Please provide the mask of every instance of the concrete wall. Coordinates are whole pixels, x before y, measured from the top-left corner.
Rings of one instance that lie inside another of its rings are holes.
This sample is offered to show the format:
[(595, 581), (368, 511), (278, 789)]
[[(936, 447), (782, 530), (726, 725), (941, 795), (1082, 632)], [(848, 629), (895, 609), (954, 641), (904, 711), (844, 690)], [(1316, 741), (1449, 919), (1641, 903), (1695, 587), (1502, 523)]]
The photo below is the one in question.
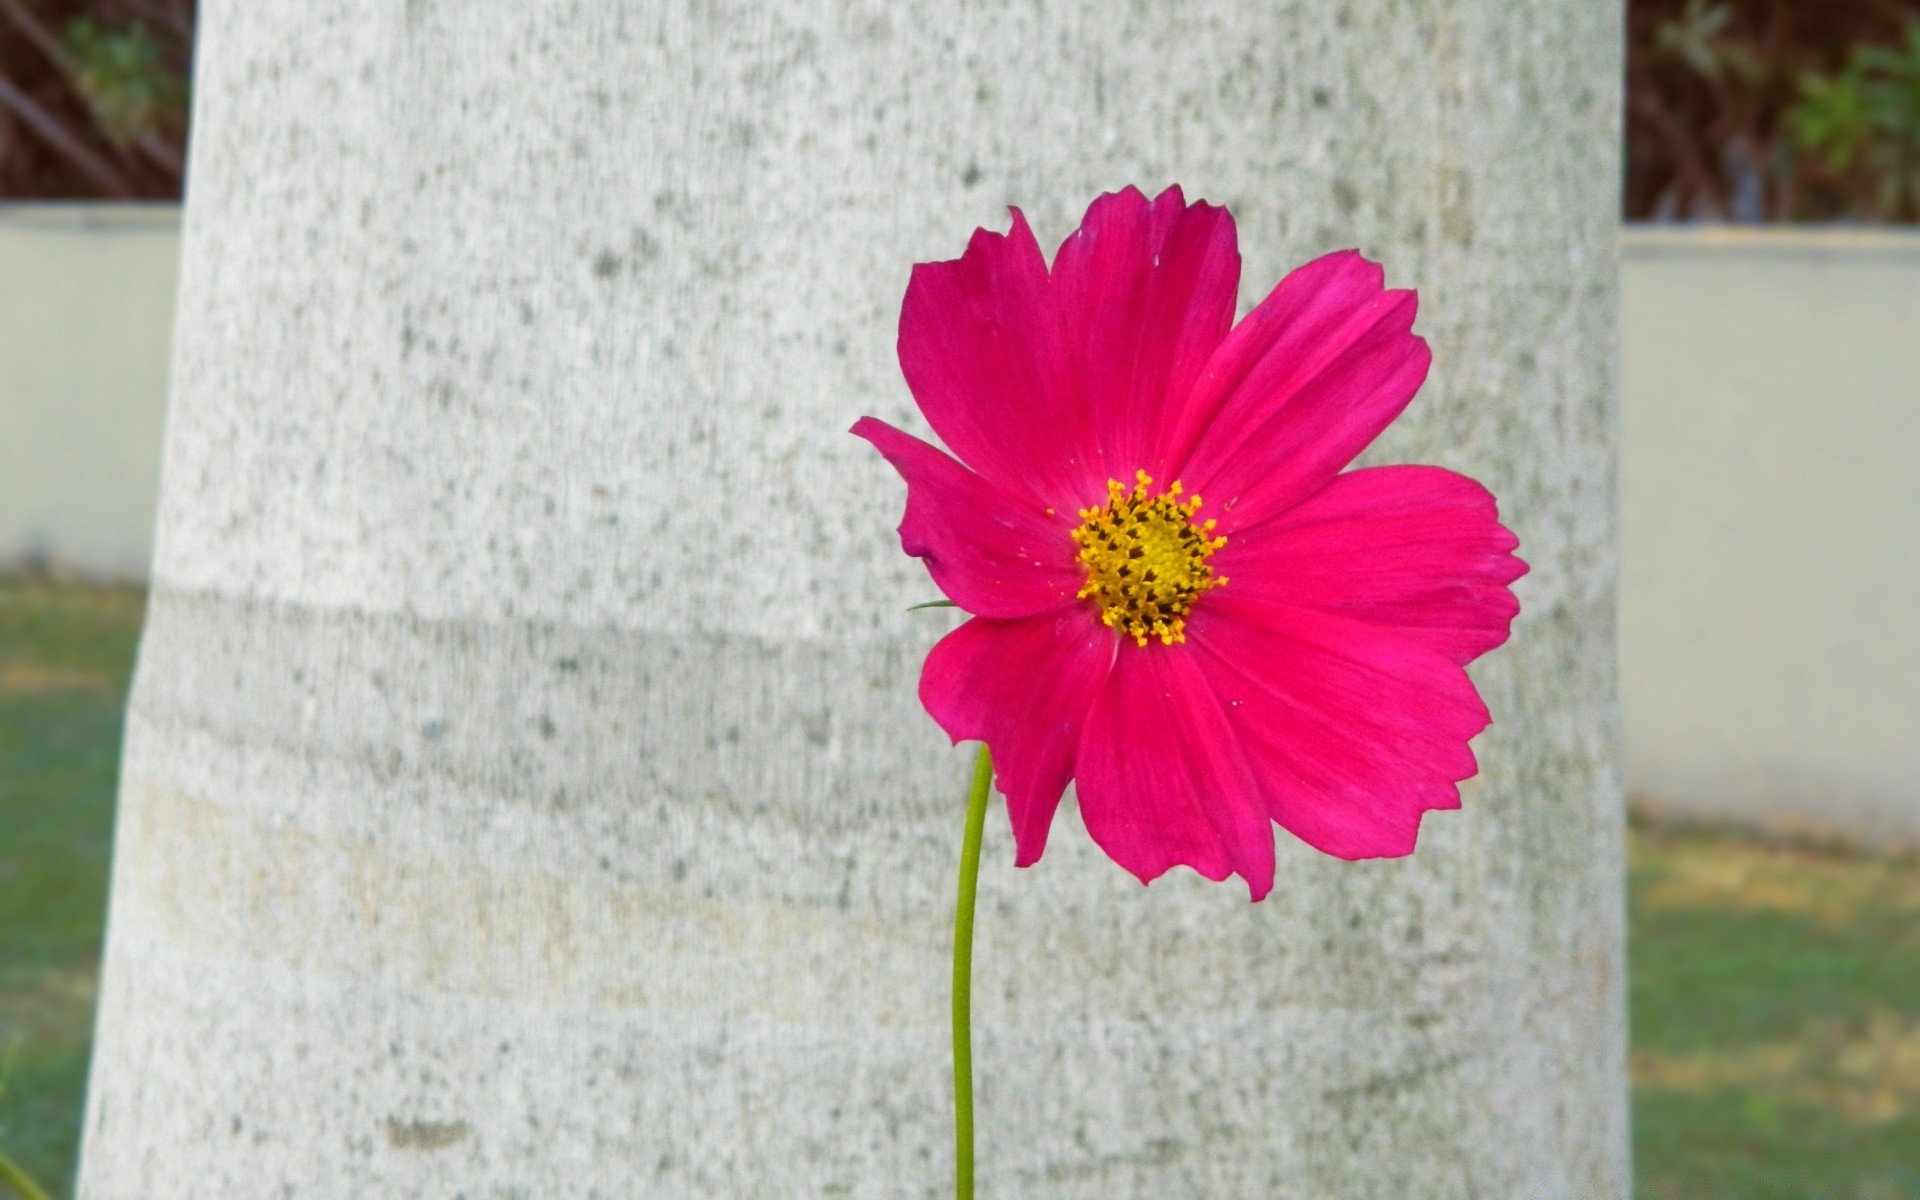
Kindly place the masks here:
[(1920, 233), (1631, 231), (1625, 240), (1621, 629), (1623, 702), (1631, 789), (1638, 795), (1692, 813), (1781, 821), (1809, 818), (1853, 834), (1902, 840), (1920, 838)]
[(150, 557), (175, 290), (179, 219), (173, 205), (0, 205), (0, 569), (47, 560), (90, 574), (118, 578), (144, 578)]
[[(1635, 230), (1623, 242), (1624, 363), (1622, 674), (1631, 790), (1643, 798), (1704, 815), (1814, 818), (1853, 831), (1903, 839), (1920, 837), (1920, 233)], [(40, 553), (91, 573), (143, 577), (148, 562), (174, 282), (178, 215), (164, 207), (0, 206), (0, 565)]]

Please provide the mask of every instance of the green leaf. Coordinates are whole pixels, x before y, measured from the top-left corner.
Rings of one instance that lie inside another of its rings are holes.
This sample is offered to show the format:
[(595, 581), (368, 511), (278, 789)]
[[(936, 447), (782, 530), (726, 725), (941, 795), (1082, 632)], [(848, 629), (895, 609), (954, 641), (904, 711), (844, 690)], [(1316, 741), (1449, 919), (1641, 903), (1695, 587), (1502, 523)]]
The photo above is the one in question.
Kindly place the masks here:
[(76, 82), (106, 137), (124, 147), (138, 137), (178, 123), (184, 119), (186, 83), (169, 68), (159, 44), (141, 27), (109, 28), (83, 16), (66, 24), (63, 41), (77, 68)]

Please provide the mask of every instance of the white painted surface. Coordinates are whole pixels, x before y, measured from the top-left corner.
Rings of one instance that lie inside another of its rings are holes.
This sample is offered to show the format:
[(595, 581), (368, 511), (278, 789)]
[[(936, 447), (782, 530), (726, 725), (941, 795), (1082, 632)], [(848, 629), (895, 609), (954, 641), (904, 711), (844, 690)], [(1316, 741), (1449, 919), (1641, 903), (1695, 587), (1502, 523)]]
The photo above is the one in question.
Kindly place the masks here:
[(49, 561), (101, 578), (145, 579), (151, 547), (177, 268), (179, 210), (169, 205), (69, 205), (0, 203), (0, 569)]
[(1622, 474), (1622, 685), (1631, 790), (1685, 813), (1787, 823), (1804, 819), (1860, 836), (1920, 840), (1920, 232), (1631, 231), (1624, 249), (1624, 452)]
[(112, 905), (80, 1194), (87, 1200), (204, 1196), (937, 1198), (949, 1189), (946, 953), (967, 755), (947, 749), (913, 699), (919, 659), (947, 618), (903, 610), (931, 589), (894, 538), (901, 484), (846, 428), (863, 411), (918, 426), (892, 354), (908, 263), (951, 254), (1014, 200), (1055, 240), (1102, 187), (1177, 180), (1239, 213), (1249, 302), (1308, 255), (1357, 242), (1421, 292), (1436, 374), (1375, 458), (1445, 462), (1490, 483), (1533, 564), (1513, 642), (1476, 668), (1495, 718), (1461, 812), (1434, 814), (1412, 860), (1335, 863), (1282, 838), (1280, 884), (1264, 905), (1184, 873), (1143, 890), (1093, 849), (1068, 809), (1041, 866), (1018, 874), (996, 810), (982, 884), (977, 1027), (984, 1198), (1624, 1197), (1628, 1189), (1614, 628), (1613, 469), (1618, 12), (1578, 0), (970, 4), (218, 3), (204, 10), (175, 381), (148, 626), (129, 716)]

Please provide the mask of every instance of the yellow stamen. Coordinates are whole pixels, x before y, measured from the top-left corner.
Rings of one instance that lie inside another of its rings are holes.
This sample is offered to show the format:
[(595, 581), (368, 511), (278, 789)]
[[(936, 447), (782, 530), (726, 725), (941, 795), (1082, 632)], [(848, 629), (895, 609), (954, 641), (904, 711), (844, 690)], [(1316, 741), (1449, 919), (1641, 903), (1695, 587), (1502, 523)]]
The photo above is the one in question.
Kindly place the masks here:
[(1184, 617), (1201, 593), (1229, 582), (1215, 574), (1206, 560), (1228, 540), (1211, 536), (1217, 521), (1194, 522), (1193, 518), (1203, 503), (1198, 495), (1182, 502), (1183, 485), (1175, 480), (1163, 493), (1150, 497), (1152, 479), (1141, 469), (1131, 490), (1110, 479), (1108, 504), (1079, 511), (1083, 524), (1071, 535), (1080, 548), (1078, 559), (1089, 575), (1078, 597), (1093, 599), (1101, 608), (1103, 622), (1143, 647), (1150, 636), (1170, 645), (1184, 641)]

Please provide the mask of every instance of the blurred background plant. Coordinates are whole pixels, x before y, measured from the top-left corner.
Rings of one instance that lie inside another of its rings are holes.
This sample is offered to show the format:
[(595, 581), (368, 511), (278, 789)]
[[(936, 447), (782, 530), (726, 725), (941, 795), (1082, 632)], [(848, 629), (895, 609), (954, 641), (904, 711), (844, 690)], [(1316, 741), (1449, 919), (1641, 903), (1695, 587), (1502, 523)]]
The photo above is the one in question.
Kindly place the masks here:
[(1628, 20), (1627, 139), (1624, 214), (1628, 220), (1920, 222), (1920, 0), (1630, 0)]
[(195, 0), (0, 0), (0, 199), (178, 199), (182, 186)]
[[(1636, 221), (1835, 222), (1920, 223), (1920, 0), (1628, 0), (1626, 139), (1623, 217)], [(183, 180), (195, 0), (0, 0), (0, 199), (176, 199)]]

